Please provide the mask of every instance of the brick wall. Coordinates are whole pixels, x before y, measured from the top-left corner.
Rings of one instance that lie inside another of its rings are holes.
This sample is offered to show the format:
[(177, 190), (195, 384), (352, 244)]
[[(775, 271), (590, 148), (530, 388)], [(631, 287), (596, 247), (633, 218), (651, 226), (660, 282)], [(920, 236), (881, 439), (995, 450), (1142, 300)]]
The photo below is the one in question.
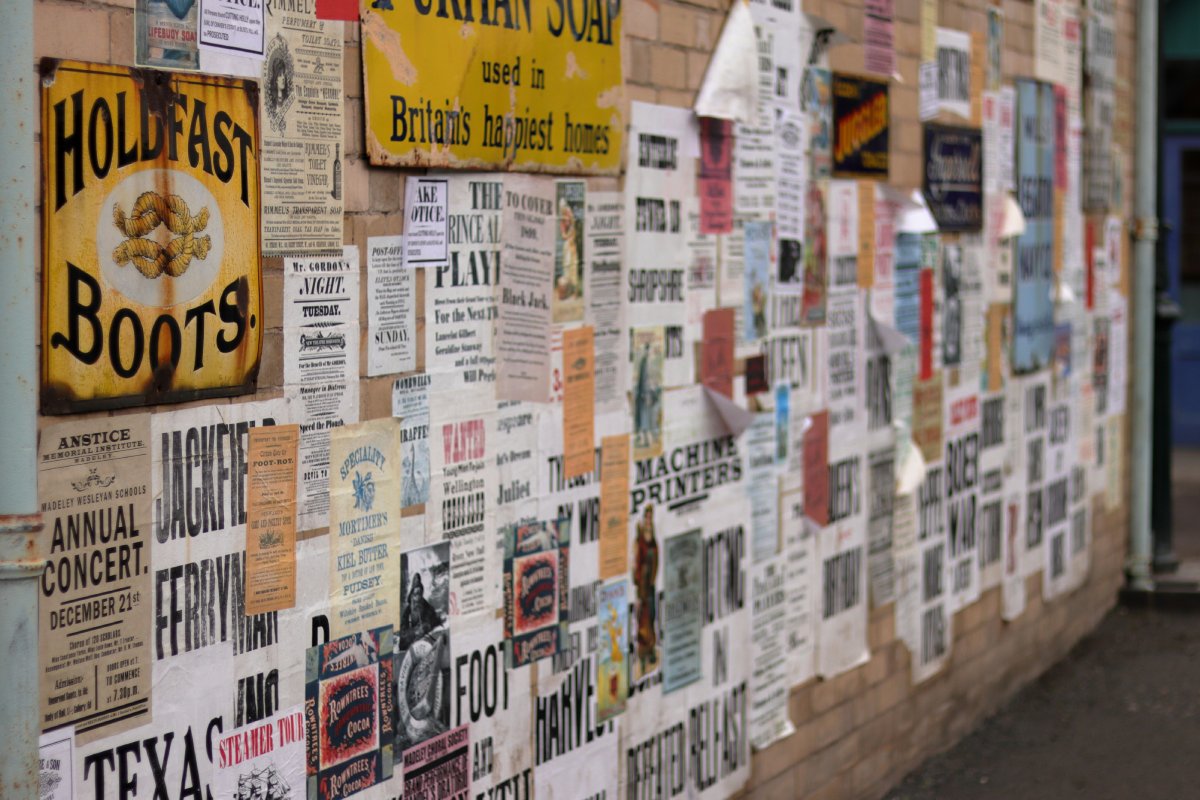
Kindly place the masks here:
[[(1125, 503), (1109, 512), (1098, 498), (1094, 511), (1092, 562), (1089, 580), (1077, 591), (1043, 605), (1040, 574), (1028, 578), (1026, 612), (1013, 623), (1001, 622), (999, 587), (955, 615), (952, 655), (945, 670), (916, 688), (911, 685), (908, 650), (896, 637), (893, 603), (870, 611), (870, 662), (830, 681), (813, 680), (790, 696), (795, 735), (754, 756), (746, 796), (760, 798), (877, 797), (927, 757), (954, 743), (1019, 689), (1063, 656), (1113, 605), (1121, 580), (1129, 527)], [(729, 0), (624, 0), (624, 62), (628, 99), (690, 107), (721, 29)], [(345, 60), (345, 240), (366, 252), (366, 237), (397, 233), (403, 197), (403, 170), (369, 168), (364, 151), (362, 71), (358, 27), (347, 25)], [(35, 0), (35, 55), (132, 65), (134, 50), (133, 0)], [(899, 77), (891, 86), (891, 184), (913, 188), (920, 186), (921, 130), (916, 109), (921, 0), (895, 0), (895, 42)], [(1132, 0), (1117, 0), (1117, 125), (1113, 138), (1130, 165), (1133, 150), (1135, 10)], [(282, 271), (278, 258), (264, 262), (265, 334), (258, 398), (281, 396)], [(1005, 28), (1004, 73), (1006, 81), (1033, 74), (1034, 6), (1024, 0), (1004, 0)], [(861, 37), (862, 0), (804, 0), (805, 11), (821, 16), (856, 39)], [(987, 0), (939, 0), (939, 26), (985, 32)], [(361, 419), (390, 415), (393, 375), (361, 381)], [(862, 47), (848, 44), (833, 47), (830, 56), (833, 69), (863, 71)], [(615, 179), (592, 179), (594, 189), (617, 189)], [(1125, 174), (1125, 215), (1129, 217), (1132, 179)], [(418, 347), (418, 371), (424, 368), (423, 344)], [(423, 316), (418, 317), (418, 342), (423, 342)], [(1125, 286), (1129, 285), (1126, 247)], [(418, 277), (417, 298), (424, 296)], [(366, 318), (366, 292), (361, 317)]]

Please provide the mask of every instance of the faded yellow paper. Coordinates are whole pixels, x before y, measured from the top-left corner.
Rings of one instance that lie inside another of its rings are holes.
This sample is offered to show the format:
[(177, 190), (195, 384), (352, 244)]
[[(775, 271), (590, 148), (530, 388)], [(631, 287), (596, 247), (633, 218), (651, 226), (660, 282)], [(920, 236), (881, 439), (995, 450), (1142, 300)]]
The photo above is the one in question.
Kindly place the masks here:
[(601, 449), (601, 475), (600, 498), (599, 568), (601, 581), (627, 573), (630, 448), (630, 434), (603, 437)]
[(594, 471), (595, 465), (594, 442), (594, 332), (591, 326), (564, 331), (563, 340), (564, 392), (563, 409), (564, 474), (567, 479), (578, 477)]
[(248, 438), (245, 602), (247, 616), (290, 608), (295, 605), (296, 587), (296, 478), (299, 425), (251, 427)]

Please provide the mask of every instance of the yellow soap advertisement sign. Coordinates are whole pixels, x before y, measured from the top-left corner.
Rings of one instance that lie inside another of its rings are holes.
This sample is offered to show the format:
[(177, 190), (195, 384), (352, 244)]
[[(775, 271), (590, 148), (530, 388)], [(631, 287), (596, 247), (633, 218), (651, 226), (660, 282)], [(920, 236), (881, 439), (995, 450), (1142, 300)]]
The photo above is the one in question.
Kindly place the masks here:
[(623, 135), (620, 0), (362, 0), (362, 41), (366, 102), (366, 138), (372, 165), (491, 168), (568, 173), (615, 173), (619, 170)]
[(42, 411), (62, 413), (238, 394), (254, 390), (261, 351), (262, 312), (260, 250), (257, 91), (253, 82), (48, 59), (42, 66), (43, 256)]

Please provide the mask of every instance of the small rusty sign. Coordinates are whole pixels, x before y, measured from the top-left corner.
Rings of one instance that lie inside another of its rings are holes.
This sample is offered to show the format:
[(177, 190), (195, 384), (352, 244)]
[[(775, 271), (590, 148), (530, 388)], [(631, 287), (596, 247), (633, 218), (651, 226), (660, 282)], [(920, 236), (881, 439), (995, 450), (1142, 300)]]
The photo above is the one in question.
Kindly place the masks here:
[(253, 82), (48, 59), (42, 63), (43, 258), (42, 411), (54, 414), (241, 394), (255, 390), (262, 334), (257, 89)]

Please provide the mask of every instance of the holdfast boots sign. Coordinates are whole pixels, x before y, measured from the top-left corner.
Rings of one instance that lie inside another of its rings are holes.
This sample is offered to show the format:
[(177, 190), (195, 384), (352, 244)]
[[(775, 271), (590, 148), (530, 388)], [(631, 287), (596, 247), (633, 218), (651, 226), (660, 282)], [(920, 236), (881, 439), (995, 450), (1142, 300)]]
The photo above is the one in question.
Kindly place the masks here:
[(261, 348), (262, 315), (260, 253), (257, 91), (252, 82), (47, 59), (42, 63), (43, 253), (42, 411), (53, 414), (242, 394), (255, 388)]

